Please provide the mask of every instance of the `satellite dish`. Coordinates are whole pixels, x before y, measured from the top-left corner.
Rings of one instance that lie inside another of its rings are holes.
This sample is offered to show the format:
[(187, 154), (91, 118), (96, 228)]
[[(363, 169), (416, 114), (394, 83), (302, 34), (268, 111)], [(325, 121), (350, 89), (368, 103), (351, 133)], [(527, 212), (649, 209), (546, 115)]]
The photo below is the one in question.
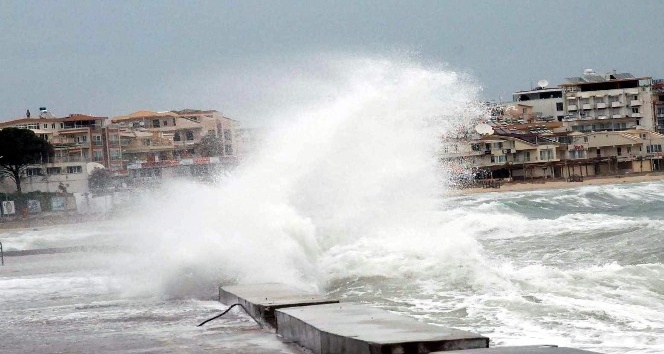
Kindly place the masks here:
[(538, 81), (537, 84), (539, 87), (544, 88), (548, 86), (549, 84), (548, 80), (542, 79)]
[(479, 124), (475, 127), (475, 131), (481, 135), (489, 135), (494, 133), (494, 131), (492, 127), (490, 125), (481, 123), (483, 124)]

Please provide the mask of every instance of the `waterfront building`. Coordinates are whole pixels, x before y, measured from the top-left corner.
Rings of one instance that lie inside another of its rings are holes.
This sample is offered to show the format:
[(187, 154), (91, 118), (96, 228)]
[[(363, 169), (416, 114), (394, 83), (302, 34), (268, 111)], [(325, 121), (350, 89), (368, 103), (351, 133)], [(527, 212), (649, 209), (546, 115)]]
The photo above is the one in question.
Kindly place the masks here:
[[(513, 102), (505, 104), (514, 106), (523, 105), (527, 105), (531, 107), (529, 114), (524, 121), (529, 122), (541, 121), (545, 122), (558, 121), (562, 121), (564, 117), (564, 108), (562, 96), (563, 93), (561, 88), (536, 87), (534, 90), (513, 92)], [(521, 113), (527, 113), (525, 111)]]
[(563, 106), (565, 114), (564, 120), (570, 130), (582, 132), (605, 131), (621, 131), (634, 129), (655, 130), (656, 126), (651, 89), (652, 85), (650, 77), (635, 77), (629, 73), (611, 73), (600, 75), (590, 69), (586, 69), (581, 77), (568, 78), (566, 83), (560, 85), (563, 91)]
[(652, 81), (653, 105), (653, 111), (655, 112), (656, 124), (656, 130), (660, 133), (664, 133), (664, 79), (658, 79)]
[[(187, 109), (178, 111), (155, 112), (151, 111), (140, 111), (127, 115), (112, 118), (113, 125), (120, 129), (123, 141), (123, 157), (127, 162), (127, 168), (131, 184), (142, 185), (153, 185), (164, 179), (179, 177), (187, 177), (206, 178), (224, 169), (232, 168), (238, 163), (236, 153), (240, 150), (236, 131), (239, 123), (214, 110), (198, 110)], [(215, 152), (205, 151), (204, 143), (205, 139), (214, 139)]]
[[(113, 136), (117, 136), (117, 131), (105, 127), (108, 118), (104, 117), (75, 114), (60, 118), (54, 117), (50, 114), (43, 114), (38, 118), (21, 118), (0, 123), (0, 129), (11, 127), (33, 130), (37, 135), (43, 138), (54, 146), (54, 156), (44, 156), (40, 164), (26, 168), (22, 182), (22, 188), (24, 192), (39, 191), (52, 192), (65, 190), (70, 191), (88, 191), (88, 175), (87, 170), (93, 166), (108, 167), (110, 162), (119, 156), (120, 148), (113, 143)], [(12, 192), (16, 189), (12, 181), (5, 179), (0, 185), (0, 191), (5, 192)]]

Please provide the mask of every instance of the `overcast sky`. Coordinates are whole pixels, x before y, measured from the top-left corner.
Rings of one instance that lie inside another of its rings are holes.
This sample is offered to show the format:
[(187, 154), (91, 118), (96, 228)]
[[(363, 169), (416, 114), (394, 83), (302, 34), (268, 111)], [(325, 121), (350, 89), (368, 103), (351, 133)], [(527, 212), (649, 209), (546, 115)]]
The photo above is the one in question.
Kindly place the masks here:
[(329, 56), (359, 55), (387, 57), (409, 53), (419, 61), (441, 65), (472, 75), (483, 88), (483, 99), (508, 101), (513, 91), (528, 89), (542, 78), (559, 85), (565, 77), (578, 76), (587, 67), (602, 73), (613, 70), (664, 79), (664, 1), (578, 1), (266, 1), (115, 1), (25, 1), (0, 0), (0, 120), (19, 118), (29, 108), (34, 112), (43, 104), (59, 117), (75, 112), (114, 117), (140, 110), (164, 110), (188, 108), (216, 109), (240, 121), (259, 123), (276, 99), (270, 96), (270, 83), (289, 75), (315, 75), (314, 70), (303, 68), (303, 63)]

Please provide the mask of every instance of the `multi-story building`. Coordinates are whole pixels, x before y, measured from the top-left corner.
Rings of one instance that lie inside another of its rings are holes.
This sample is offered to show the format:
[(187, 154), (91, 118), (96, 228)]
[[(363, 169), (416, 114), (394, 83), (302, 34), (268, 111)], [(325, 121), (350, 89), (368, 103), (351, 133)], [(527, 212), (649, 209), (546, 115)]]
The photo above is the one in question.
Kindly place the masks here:
[(563, 103), (566, 123), (572, 131), (586, 132), (601, 131), (621, 131), (635, 129), (655, 130), (656, 122), (654, 117), (650, 77), (641, 77), (637, 78), (628, 73), (612, 73), (600, 75), (588, 68), (581, 77), (568, 78), (566, 83), (560, 85), (563, 91)]
[(652, 81), (653, 105), (653, 109), (655, 113), (656, 124), (656, 130), (660, 133), (664, 133), (664, 79), (658, 79)]
[(521, 91), (513, 93), (513, 102), (505, 105), (517, 107), (523, 105), (531, 107), (531, 112), (523, 118), (525, 122), (543, 121), (547, 122), (552, 121), (562, 121), (564, 117), (564, 108), (561, 88), (555, 88), (537, 87), (536, 89), (525, 91)]
[[(34, 191), (56, 191), (62, 188), (72, 191), (87, 191), (88, 169), (94, 166), (104, 166), (109, 167), (109, 162), (114, 160), (120, 152), (119, 146), (114, 146), (112, 138), (113, 130), (104, 126), (108, 118), (78, 114), (72, 114), (63, 118), (56, 118), (48, 115), (43, 118), (21, 118), (0, 123), (0, 129), (10, 127), (30, 129), (53, 145), (54, 149), (54, 156), (44, 156), (40, 165), (31, 166), (25, 170), (25, 175), (22, 184), (22, 189), (27, 192)], [(2, 185), (3, 191), (13, 191), (14, 187), (10, 181), (5, 180)], [(91, 163), (99, 163), (96, 165), (87, 165)]]
[(530, 133), (523, 131), (513, 131), (498, 127), (493, 134), (475, 138), (465, 141), (449, 140), (444, 143), (442, 158), (456, 166), (461, 166), (474, 171), (475, 176), (482, 178), (508, 178), (519, 180), (550, 178), (566, 178), (572, 176), (588, 176), (611, 175), (659, 171), (664, 169), (663, 157), (664, 135), (656, 132), (644, 130), (611, 131), (584, 133), (579, 132), (563, 133), (544, 132)]
[[(112, 122), (123, 131), (127, 133), (127, 140), (133, 140), (123, 151), (123, 155), (132, 162), (146, 162), (184, 158), (189, 158), (196, 155), (196, 151), (205, 135), (211, 135), (218, 139), (222, 145), (218, 155), (229, 157), (234, 157), (237, 150), (236, 144), (235, 133), (237, 122), (215, 111), (188, 110), (162, 112), (140, 111), (127, 115), (112, 118)], [(137, 139), (131, 139), (131, 134)]]
[[(127, 166), (131, 180), (137, 184), (153, 184), (164, 178), (189, 176), (206, 178), (221, 169), (237, 164), (238, 140), (236, 134), (237, 122), (212, 109), (207, 111), (186, 109), (187, 110), (161, 112), (139, 111), (126, 116), (113, 117), (113, 126), (119, 128), (123, 144), (122, 157), (128, 162)], [(211, 142), (214, 147), (214, 154), (210, 155), (209, 147), (202, 146)]]

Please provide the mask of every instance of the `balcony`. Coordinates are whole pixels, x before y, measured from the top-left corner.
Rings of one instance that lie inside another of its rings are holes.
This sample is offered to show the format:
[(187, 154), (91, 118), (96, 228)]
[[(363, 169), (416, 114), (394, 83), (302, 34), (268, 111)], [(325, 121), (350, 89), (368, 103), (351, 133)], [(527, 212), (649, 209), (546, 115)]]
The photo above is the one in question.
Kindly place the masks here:
[(634, 118), (642, 118), (642, 114), (640, 113), (631, 113), (631, 117)]
[(639, 100), (631, 100), (630, 102), (630, 106), (639, 106), (643, 105), (643, 101)]
[(604, 115), (599, 115), (598, 114), (597, 119), (602, 120), (608, 119), (608, 116)]
[(623, 118), (624, 116), (619, 114), (616, 114), (612, 115), (612, 118), (616, 119), (617, 118)]
[(568, 105), (568, 111), (577, 111), (578, 109), (577, 105)]
[(619, 101), (614, 101), (616, 102), (611, 102), (611, 107), (623, 107), (623, 103)]
[(592, 105), (587, 103), (586, 103), (582, 105), (582, 109), (585, 110), (590, 110), (592, 109)]
[(603, 109), (607, 107), (607, 104), (604, 102), (599, 102), (595, 104), (595, 108), (599, 109)]

